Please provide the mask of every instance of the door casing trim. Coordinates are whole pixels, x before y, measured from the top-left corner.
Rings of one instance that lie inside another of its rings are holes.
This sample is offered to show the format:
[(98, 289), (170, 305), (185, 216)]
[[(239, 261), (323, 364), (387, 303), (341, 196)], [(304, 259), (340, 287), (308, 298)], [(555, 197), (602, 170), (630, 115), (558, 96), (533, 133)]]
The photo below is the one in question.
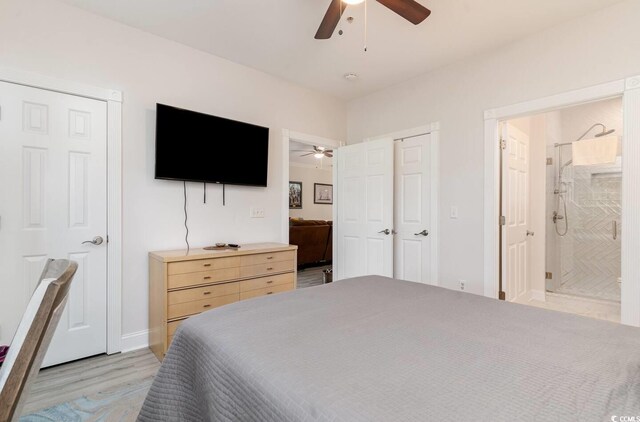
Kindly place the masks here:
[(624, 152), (622, 192), (622, 214), (623, 218), (621, 246), (622, 250), (622, 272), (621, 323), (633, 326), (640, 326), (640, 267), (637, 263), (637, 256), (640, 256), (640, 190), (636, 187), (640, 186), (640, 75), (533, 100), (484, 111), (484, 160), (485, 178), (484, 189), (485, 193), (484, 214), (484, 296), (498, 298), (499, 291), (498, 287), (500, 270), (499, 261), (500, 252), (499, 245), (500, 191), (499, 181), (500, 173), (500, 140), (499, 123), (505, 120), (615, 97), (623, 97), (624, 124), (622, 146)]

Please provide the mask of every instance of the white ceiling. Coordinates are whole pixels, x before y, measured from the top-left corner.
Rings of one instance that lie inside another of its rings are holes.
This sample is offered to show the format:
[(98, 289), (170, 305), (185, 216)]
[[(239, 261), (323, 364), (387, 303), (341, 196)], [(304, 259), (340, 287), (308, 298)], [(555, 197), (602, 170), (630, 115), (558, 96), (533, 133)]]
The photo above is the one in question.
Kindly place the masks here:
[[(475, 54), (495, 48), (546, 28), (621, 1), (617, 0), (417, 0), (432, 10), (432, 15), (419, 26), (414, 26), (374, 0), (368, 0), (368, 51), (364, 53), (364, 5), (348, 6), (340, 26), (344, 31), (344, 35), (335, 34), (331, 40), (320, 41), (312, 38), (331, 0), (60, 0), (98, 14), (149, 32), (266, 72), (305, 86), (348, 99), (361, 96)], [(353, 71), (360, 76), (357, 81), (346, 81), (343, 75)], [(344, 20), (349, 16), (356, 18), (351, 25)]]
[(333, 163), (332, 158), (326, 157), (320, 159), (316, 158), (312, 155), (301, 156), (307, 153), (302, 151), (312, 152), (314, 146), (291, 140), (290, 139), (289, 146), (290, 162), (294, 164), (299, 164), (308, 167), (313, 167), (323, 169), (331, 169)]

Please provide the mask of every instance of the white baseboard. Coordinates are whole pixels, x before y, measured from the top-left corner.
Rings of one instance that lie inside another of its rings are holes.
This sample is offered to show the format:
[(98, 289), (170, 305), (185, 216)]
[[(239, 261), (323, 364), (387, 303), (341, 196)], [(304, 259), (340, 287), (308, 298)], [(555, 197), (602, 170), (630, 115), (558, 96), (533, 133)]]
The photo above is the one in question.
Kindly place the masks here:
[(541, 290), (532, 290), (528, 293), (530, 293), (530, 300), (533, 300), (545, 302), (546, 300), (546, 295), (545, 291)]
[(140, 331), (131, 333), (123, 335), (121, 339), (121, 352), (124, 353), (148, 347), (148, 340), (149, 330), (142, 330)]

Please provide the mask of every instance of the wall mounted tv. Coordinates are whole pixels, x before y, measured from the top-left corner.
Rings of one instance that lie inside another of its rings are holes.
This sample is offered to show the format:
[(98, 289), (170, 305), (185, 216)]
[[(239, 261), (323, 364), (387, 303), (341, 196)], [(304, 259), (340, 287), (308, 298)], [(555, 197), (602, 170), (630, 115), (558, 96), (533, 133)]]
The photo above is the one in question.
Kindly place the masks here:
[(263, 127), (161, 104), (157, 104), (156, 133), (156, 150), (155, 179), (162, 179), (267, 187), (269, 129)]

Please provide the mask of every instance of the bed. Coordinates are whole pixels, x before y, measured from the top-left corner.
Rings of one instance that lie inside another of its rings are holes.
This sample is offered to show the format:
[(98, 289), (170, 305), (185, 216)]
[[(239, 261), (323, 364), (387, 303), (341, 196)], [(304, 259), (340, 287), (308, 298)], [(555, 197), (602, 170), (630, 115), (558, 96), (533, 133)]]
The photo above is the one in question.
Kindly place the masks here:
[(178, 330), (140, 412), (138, 421), (446, 421), (450, 420), (499, 421), (609, 421), (614, 416), (640, 416), (640, 329), (511, 303), (425, 285), (375, 276), (368, 276), (232, 304), (188, 319)]

